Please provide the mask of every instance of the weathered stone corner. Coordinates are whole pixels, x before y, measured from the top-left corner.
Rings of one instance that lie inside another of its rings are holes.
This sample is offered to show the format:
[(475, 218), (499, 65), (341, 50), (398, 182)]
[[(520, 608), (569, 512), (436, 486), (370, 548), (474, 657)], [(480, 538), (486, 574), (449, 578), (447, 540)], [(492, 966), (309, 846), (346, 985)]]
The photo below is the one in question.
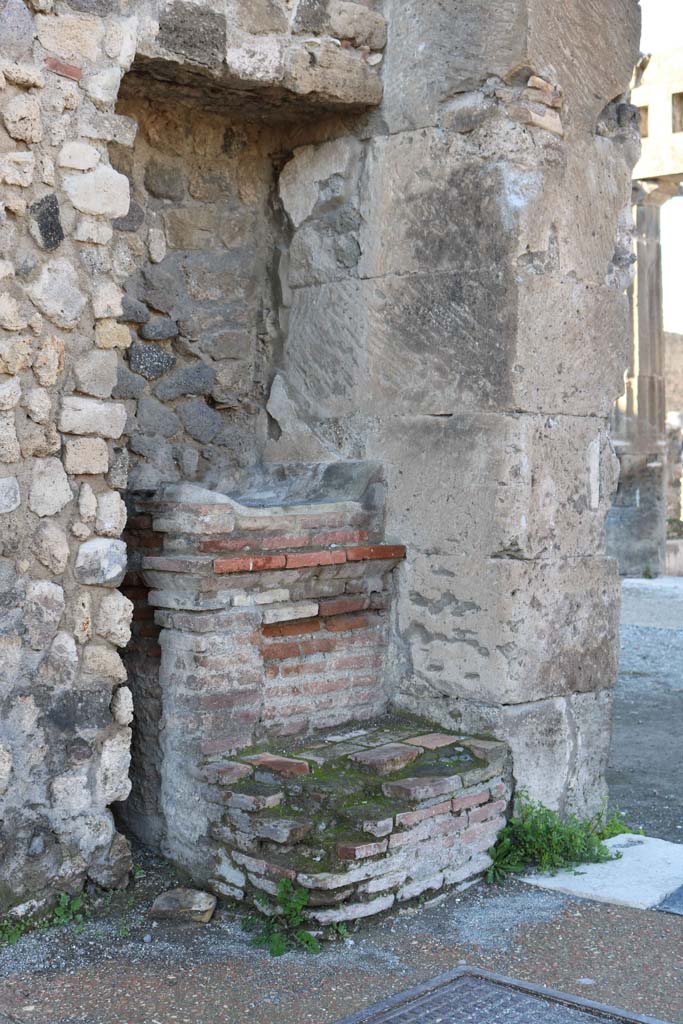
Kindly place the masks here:
[[(617, 480), (606, 420), (624, 374), (628, 310), (630, 174), (638, 139), (626, 97), (639, 34), (636, 0), (572, 0), (552, 17), (540, 0), (444, 5), (415, 0), (227, 0), (133, 0), (129, 4), (0, 0), (0, 909), (65, 888), (125, 886), (131, 860), (125, 830), (215, 883), (216, 892), (272, 890), (274, 855), (287, 849), (283, 870), (310, 882), (318, 921), (365, 915), (482, 871), (514, 781), (553, 806), (586, 812), (601, 799), (616, 646), (616, 575), (604, 552), (604, 521)], [(304, 761), (338, 842), (324, 845), (330, 871), (311, 871), (296, 860), (311, 837), (299, 820), (300, 780), (274, 778), (251, 754)], [(334, 746), (334, 774), (365, 781), (388, 813), (378, 833), (323, 786), (320, 746)], [(426, 744), (437, 726), (387, 726), (399, 708), (444, 729), (460, 772)], [(351, 723), (372, 740), (342, 751), (331, 735)], [(397, 766), (416, 736), (424, 739), (413, 776)], [(480, 758), (470, 738), (485, 734), (494, 745)], [(463, 777), (493, 759), (495, 774)], [(282, 792), (289, 814), (279, 818), (272, 800)]]

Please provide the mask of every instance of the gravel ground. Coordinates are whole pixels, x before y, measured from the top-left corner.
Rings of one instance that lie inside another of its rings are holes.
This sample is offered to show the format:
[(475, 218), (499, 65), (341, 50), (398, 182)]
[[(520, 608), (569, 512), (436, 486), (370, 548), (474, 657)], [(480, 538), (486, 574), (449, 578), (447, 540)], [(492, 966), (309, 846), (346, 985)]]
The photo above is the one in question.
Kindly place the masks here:
[[(598, 904), (530, 888), (515, 879), (498, 888), (479, 885), (361, 927), (345, 941), (327, 945), (320, 956), (289, 953), (277, 960), (251, 946), (236, 914), (221, 910), (209, 925), (153, 925), (147, 913), (155, 894), (180, 882), (171, 867), (142, 849), (136, 852), (138, 875), (129, 891), (93, 903), (88, 923), (77, 935), (72, 928), (55, 928), (25, 937), (18, 945), (0, 950), (0, 1024), (322, 1024), (326, 1024), (449, 969), (465, 963), (683, 1024), (683, 917)], [(677, 631), (683, 624), (683, 580), (626, 581), (621, 665), (610, 773), (611, 799), (650, 834), (683, 842), (683, 761), (679, 744), (683, 728), (683, 641)]]
[[(317, 956), (290, 953), (276, 960), (250, 946), (235, 917), (224, 911), (212, 924), (150, 927), (145, 911), (151, 892), (140, 895), (140, 903), (108, 926), (93, 920), (78, 937), (64, 928), (29, 937), (0, 961), (0, 1007), (12, 1020), (26, 1024), (201, 1024), (326, 1024), (465, 962), (675, 1022), (683, 1023), (683, 919), (671, 915), (608, 906), (529, 889), (517, 880), (499, 888), (480, 885), (427, 906), (371, 923)], [(131, 933), (121, 936), (124, 919)]]

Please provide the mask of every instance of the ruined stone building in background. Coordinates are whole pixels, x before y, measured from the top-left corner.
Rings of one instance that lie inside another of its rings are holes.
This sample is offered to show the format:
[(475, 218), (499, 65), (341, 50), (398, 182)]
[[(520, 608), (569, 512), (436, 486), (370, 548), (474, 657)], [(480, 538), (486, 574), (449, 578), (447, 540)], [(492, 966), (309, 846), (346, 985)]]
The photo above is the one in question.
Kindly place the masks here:
[(636, 69), (632, 102), (638, 106), (642, 141), (642, 154), (634, 170), (633, 202), (636, 227), (636, 278), (630, 291), (631, 311), (631, 351), (625, 381), (625, 392), (617, 402), (612, 417), (611, 434), (620, 462), (620, 481), (607, 526), (608, 550), (618, 561), (622, 575), (660, 575), (667, 567), (667, 519), (681, 519), (681, 429), (683, 425), (683, 397), (681, 393), (682, 349), (680, 339), (664, 332), (662, 278), (661, 207), (672, 198), (683, 194), (683, 51), (676, 50), (643, 57)]
[[(606, 424), (627, 364), (631, 266), (630, 179), (640, 140), (627, 92), (638, 53), (639, 12), (636, 0), (366, 0), (0, 0), (0, 906), (84, 884), (124, 884), (131, 863), (124, 827), (226, 894), (272, 887), (276, 869), (316, 889), (317, 914), (360, 916), (481, 871), (503, 818), (512, 780), (552, 807), (591, 814), (602, 804), (617, 653), (618, 574), (605, 552), (604, 525), (618, 475)], [(370, 814), (350, 805), (365, 779), (374, 798)], [(323, 832), (330, 821), (341, 840), (331, 847)]]

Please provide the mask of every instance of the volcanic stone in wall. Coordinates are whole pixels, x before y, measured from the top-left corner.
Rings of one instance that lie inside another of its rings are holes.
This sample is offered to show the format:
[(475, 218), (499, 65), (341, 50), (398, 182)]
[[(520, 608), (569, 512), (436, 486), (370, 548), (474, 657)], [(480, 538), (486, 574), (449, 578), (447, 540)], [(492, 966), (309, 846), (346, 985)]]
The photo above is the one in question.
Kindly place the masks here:
[(58, 248), (64, 238), (64, 234), (60, 218), (59, 202), (55, 194), (51, 193), (32, 204), (29, 209), (31, 220), (31, 233), (40, 246), (44, 249), (50, 251)]

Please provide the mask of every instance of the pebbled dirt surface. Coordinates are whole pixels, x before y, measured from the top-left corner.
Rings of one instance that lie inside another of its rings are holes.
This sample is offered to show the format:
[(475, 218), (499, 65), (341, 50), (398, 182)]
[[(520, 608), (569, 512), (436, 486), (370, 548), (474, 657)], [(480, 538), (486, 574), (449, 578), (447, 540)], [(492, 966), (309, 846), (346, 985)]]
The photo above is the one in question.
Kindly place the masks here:
[(326, 945), (320, 956), (290, 953), (276, 959), (252, 947), (236, 913), (221, 910), (209, 925), (151, 923), (147, 912), (155, 894), (175, 883), (164, 863), (139, 850), (138, 861), (145, 873), (130, 892), (117, 895), (108, 906), (98, 906), (79, 935), (71, 928), (55, 928), (26, 937), (16, 946), (0, 951), (0, 1024), (4, 1012), (12, 1024), (317, 1024), (326, 1024), (464, 963), (683, 1024), (683, 917), (598, 904), (532, 889), (515, 879), (498, 888), (482, 884), (361, 927), (345, 940)]

